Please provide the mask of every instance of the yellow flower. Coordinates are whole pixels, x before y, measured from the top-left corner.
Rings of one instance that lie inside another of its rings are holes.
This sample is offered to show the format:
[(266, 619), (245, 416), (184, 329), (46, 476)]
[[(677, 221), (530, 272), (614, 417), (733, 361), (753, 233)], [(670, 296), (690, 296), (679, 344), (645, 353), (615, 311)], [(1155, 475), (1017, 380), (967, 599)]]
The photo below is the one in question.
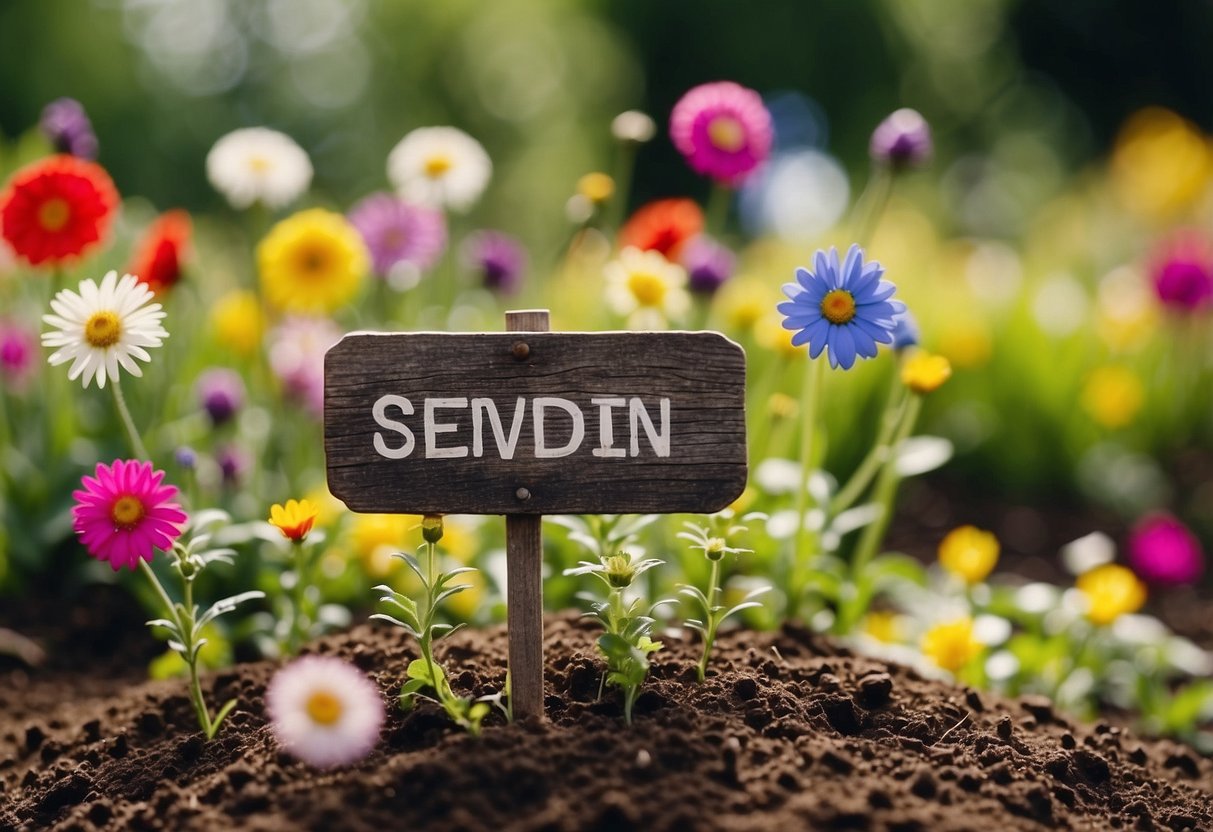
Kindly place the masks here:
[(959, 577), (971, 585), (981, 582), (990, 574), (998, 560), (1000, 548), (998, 540), (993, 533), (981, 530), (971, 525), (955, 528), (945, 536), (938, 547), (938, 555), (941, 566), (947, 571)]
[(1138, 376), (1126, 367), (1111, 365), (1098, 368), (1090, 374), (1082, 391), (1081, 400), (1083, 407), (1098, 424), (1107, 429), (1115, 429), (1124, 427), (1131, 423), (1143, 406), (1145, 399), (1144, 387)]
[(257, 258), (262, 290), (268, 302), (274, 307), (287, 312), (308, 313), (330, 313), (346, 304), (356, 295), (369, 268), (369, 255), (358, 232), (342, 215), (322, 209), (311, 209), (296, 214), (276, 224), (257, 247)]
[(445, 602), (445, 606), (456, 619), (463, 621), (470, 621), (476, 618), (477, 613), (482, 607), (486, 593), (486, 582), (480, 571), (461, 574), (451, 582), (452, 586), (462, 584), (467, 584), (468, 588), (452, 596)]
[(690, 309), (691, 299), (686, 289), (687, 277), (685, 269), (680, 265), (670, 262), (659, 252), (628, 247), (621, 252), (618, 258), (604, 266), (608, 304), (619, 314), (628, 316), (629, 326), (640, 329), (662, 329), (668, 320), (681, 320)]
[(357, 514), (351, 523), (350, 538), (353, 550), (362, 562), (364, 570), (373, 578), (381, 579), (396, 571), (403, 564), (400, 560), (392, 557), (393, 553), (405, 550), (408, 545), (409, 532), (418, 519), (402, 515), (376, 514)]
[(599, 172), (592, 172), (581, 177), (578, 181), (576, 189), (577, 193), (593, 204), (598, 205), (604, 204), (613, 196), (615, 188), (614, 180), (607, 174)]
[(954, 673), (966, 666), (981, 654), (983, 646), (973, 635), (973, 622), (969, 617), (965, 617), (953, 621), (937, 624), (924, 634), (921, 645), (922, 652), (939, 667)]
[(1077, 589), (1085, 596), (1088, 605), (1087, 615), (1091, 622), (1099, 626), (1110, 624), (1122, 615), (1135, 612), (1144, 605), (1146, 598), (1146, 588), (1131, 570), (1118, 564), (1104, 564), (1081, 575), (1076, 582)]
[(759, 345), (776, 353), (783, 358), (789, 360), (795, 360), (807, 356), (807, 349), (803, 347), (797, 347), (792, 344), (793, 331), (786, 329), (782, 326), (783, 316), (777, 312), (766, 315), (757, 322), (754, 327), (755, 338)]
[(260, 346), (265, 328), (265, 318), (259, 302), (254, 294), (247, 291), (238, 290), (227, 293), (216, 302), (211, 311), (211, 325), (215, 340), (219, 344), (241, 355), (247, 356), (253, 354)]
[(779, 420), (796, 418), (799, 412), (799, 404), (796, 399), (782, 392), (776, 392), (771, 395), (768, 401), (768, 411), (772, 418)]
[(932, 392), (939, 388), (952, 374), (951, 364), (945, 356), (932, 354), (922, 350), (915, 350), (903, 360), (901, 368), (901, 380), (913, 392), (922, 395)]
[(1206, 138), (1195, 126), (1175, 113), (1159, 107), (1150, 107), (1132, 115), (1118, 134), (1110, 166), (1113, 187), (1125, 207), (1137, 215), (1152, 219), (1168, 219), (1189, 208), (1204, 193), (1213, 169), (1213, 161)]
[(757, 490), (751, 486), (747, 484), (740, 495), (730, 504), (728, 508), (737, 514), (741, 514), (745, 512), (752, 506), (758, 495)]
[(308, 492), (306, 499), (316, 506), (318, 512), (315, 524), (324, 527), (332, 525), (346, 510), (345, 505), (328, 491), (327, 484), (321, 483)]
[(716, 313), (720, 315), (732, 331), (749, 331), (778, 302), (778, 298), (764, 282), (756, 278), (740, 276), (726, 282), (714, 296), (713, 303)]
[(312, 528), (320, 509), (308, 499), (301, 500), (289, 499), (285, 505), (279, 504), (272, 505), (270, 512), (269, 522), (280, 530), (284, 537), (294, 542), (300, 542), (304, 540)]
[(904, 640), (905, 625), (904, 616), (892, 611), (870, 611), (864, 618), (861, 624), (862, 631), (871, 638), (884, 643), (895, 644)]

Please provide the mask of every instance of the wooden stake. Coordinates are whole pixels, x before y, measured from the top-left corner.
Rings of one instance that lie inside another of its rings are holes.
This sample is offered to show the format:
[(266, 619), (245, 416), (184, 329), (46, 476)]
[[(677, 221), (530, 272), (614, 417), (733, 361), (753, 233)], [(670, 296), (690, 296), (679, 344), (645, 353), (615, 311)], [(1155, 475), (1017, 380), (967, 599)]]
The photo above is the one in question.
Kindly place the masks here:
[[(543, 677), (544, 671), (542, 641), (543, 631), (542, 571), (543, 553), (540, 515), (506, 515), (508, 660), (510, 679), (510, 704), (515, 718), (534, 717), (543, 719)], [(506, 311), (506, 327), (509, 332), (550, 332), (550, 316), (547, 310)], [(521, 340), (515, 349), (515, 355), (522, 359), (529, 354), (529, 347)]]

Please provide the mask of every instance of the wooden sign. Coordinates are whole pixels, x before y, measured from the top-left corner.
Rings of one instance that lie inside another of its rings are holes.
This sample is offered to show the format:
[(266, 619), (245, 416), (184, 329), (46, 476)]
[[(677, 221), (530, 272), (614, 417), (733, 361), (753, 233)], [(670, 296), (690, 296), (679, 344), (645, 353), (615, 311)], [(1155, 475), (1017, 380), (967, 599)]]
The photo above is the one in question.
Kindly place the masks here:
[(510, 703), (515, 717), (543, 717), (542, 594), (542, 513), (590, 513), (712, 512), (725, 507), (741, 493), (746, 484), (745, 359), (742, 348), (717, 333), (550, 333), (547, 310), (507, 311), (507, 334), (353, 333), (328, 350), (325, 363), (325, 443), (329, 490), (357, 513), (506, 514)]
[(740, 346), (713, 332), (615, 333), (531, 333), (475, 334), (413, 333), (348, 335), (327, 353), (325, 368), (325, 443), (330, 490), (353, 510), (363, 512), (498, 514), (713, 512), (726, 506), (743, 491), (747, 473), (744, 406), (745, 358)]

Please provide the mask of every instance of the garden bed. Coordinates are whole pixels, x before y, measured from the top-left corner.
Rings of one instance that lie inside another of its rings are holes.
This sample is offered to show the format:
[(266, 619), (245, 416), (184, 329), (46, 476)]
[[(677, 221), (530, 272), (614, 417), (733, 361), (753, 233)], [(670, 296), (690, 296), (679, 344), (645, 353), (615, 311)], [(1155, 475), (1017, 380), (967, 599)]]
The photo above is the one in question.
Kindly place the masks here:
[[(480, 739), (463, 734), (427, 703), (408, 715), (391, 708), (378, 749), (354, 768), (319, 773), (279, 752), (264, 720), (262, 694), (276, 663), (245, 663), (204, 680), (215, 702), (235, 695), (241, 703), (214, 743), (205, 744), (195, 729), (183, 682), (142, 682), (144, 656), (134, 651), (125, 672), (100, 650), (83, 673), (68, 673), (59, 656), (37, 671), (7, 669), (0, 679), (0, 829), (506, 829), (510, 830), (823, 828), (884, 830), (1213, 829), (1213, 762), (1172, 741), (1144, 741), (1115, 725), (1075, 725), (1040, 699), (1009, 700), (923, 677), (906, 667), (852, 655), (837, 644), (794, 627), (770, 634), (735, 632), (722, 636), (708, 681), (695, 683), (696, 647), (667, 637), (636, 707), (635, 725), (624, 726), (614, 692), (597, 702), (600, 673), (593, 626), (567, 614), (547, 618), (547, 722), (504, 725), (491, 716)], [(394, 628), (367, 624), (313, 643), (309, 651), (345, 657), (369, 673), (384, 691), (394, 693), (415, 645)], [(457, 691), (490, 695), (503, 683), (506, 643), (504, 627), (459, 632), (441, 645)]]

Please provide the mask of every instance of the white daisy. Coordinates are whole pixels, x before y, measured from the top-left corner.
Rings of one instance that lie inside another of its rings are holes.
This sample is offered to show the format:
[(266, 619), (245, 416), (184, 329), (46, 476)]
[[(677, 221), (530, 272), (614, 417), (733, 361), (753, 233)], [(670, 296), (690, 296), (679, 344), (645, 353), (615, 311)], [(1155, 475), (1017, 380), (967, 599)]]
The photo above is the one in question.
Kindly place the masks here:
[(237, 209), (244, 209), (259, 201), (271, 209), (281, 208), (301, 196), (310, 185), (313, 169), (307, 153), (286, 134), (266, 128), (257, 127), (236, 130), (220, 138), (207, 155), (206, 165), (209, 182)]
[(624, 248), (618, 258), (605, 266), (604, 271), (607, 282), (607, 301), (618, 314), (628, 316), (629, 327), (640, 329), (662, 329), (668, 320), (680, 320), (690, 308), (691, 300), (687, 290), (687, 274), (683, 267), (669, 261), (658, 251), (642, 251), (634, 247)]
[(468, 210), (485, 190), (492, 173), (492, 163), (482, 145), (463, 131), (452, 127), (428, 127), (412, 130), (392, 149), (387, 160), (387, 175), (400, 195), (405, 200), (461, 212)]
[(43, 321), (56, 329), (42, 334), (42, 346), (58, 348), (47, 360), (53, 367), (71, 361), (69, 379), (74, 380), (83, 375), (83, 386), (87, 388), (95, 376), (99, 388), (104, 388), (107, 379), (118, 380), (119, 365), (137, 378), (143, 373), (135, 358), (148, 363), (152, 358), (145, 348), (158, 348), (169, 333), (160, 324), (165, 315), (160, 303), (147, 303), (154, 298), (153, 292), (133, 275), (125, 275), (119, 280), (114, 270), (104, 276), (100, 286), (91, 278), (80, 283), (78, 293), (68, 289), (60, 290), (51, 301), (52, 314), (43, 315)]
[(266, 690), (266, 703), (274, 735), (286, 751), (315, 767), (326, 768), (350, 764), (364, 758), (376, 744), (384, 717), (384, 703), (378, 689), (361, 671), (346, 662), (333, 657), (307, 656), (291, 663), (276, 673)]

